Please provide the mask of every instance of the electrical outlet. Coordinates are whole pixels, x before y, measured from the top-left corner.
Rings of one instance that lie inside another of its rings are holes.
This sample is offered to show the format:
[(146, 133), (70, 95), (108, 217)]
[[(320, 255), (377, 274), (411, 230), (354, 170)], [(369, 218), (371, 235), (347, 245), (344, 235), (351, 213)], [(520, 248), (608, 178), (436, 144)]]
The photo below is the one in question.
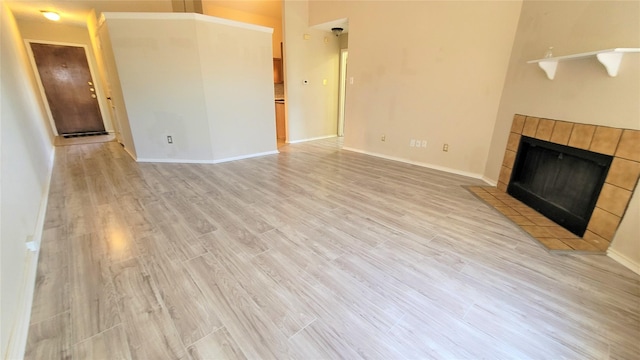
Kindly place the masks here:
[(426, 140), (422, 140), (422, 147), (425, 148), (427, 147), (427, 142)]
[(381, 141), (384, 142), (386, 139), (386, 135), (382, 135), (381, 137)]
[(409, 146), (411, 147), (415, 147), (416, 143), (416, 140), (415, 139), (411, 139), (410, 142)]
[(167, 142), (170, 144), (174, 143), (173, 142), (172, 136), (167, 136)]
[(444, 144), (443, 146), (443, 150), (444, 152), (448, 152), (449, 148), (449, 145), (448, 144)]

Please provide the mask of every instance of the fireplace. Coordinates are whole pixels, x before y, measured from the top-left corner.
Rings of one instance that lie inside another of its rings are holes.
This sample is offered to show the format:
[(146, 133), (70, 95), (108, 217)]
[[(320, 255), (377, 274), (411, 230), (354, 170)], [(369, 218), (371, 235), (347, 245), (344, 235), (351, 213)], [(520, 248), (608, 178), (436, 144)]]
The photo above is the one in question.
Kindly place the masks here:
[[(496, 187), (473, 187), (469, 190), (509, 219), (551, 251), (577, 251), (602, 254), (606, 252), (619, 226), (640, 177), (640, 130), (616, 128), (534, 117), (516, 114), (513, 119)], [(552, 204), (561, 210), (578, 208), (583, 210), (574, 215), (585, 220), (578, 226), (567, 226), (569, 215), (556, 216), (536, 204), (517, 199), (509, 193), (522, 192), (522, 188), (532, 188), (528, 197), (536, 199), (540, 195), (550, 195)], [(554, 180), (549, 183), (539, 180), (527, 170), (522, 175), (520, 167), (528, 167), (543, 172), (556, 172), (551, 165), (560, 161), (567, 162), (568, 158), (578, 169), (568, 170), (565, 180)], [(595, 169), (587, 171), (590, 175), (576, 175), (582, 166), (586, 167), (590, 163), (597, 164)], [(579, 204), (567, 205), (565, 197), (577, 199)], [(585, 192), (577, 195), (571, 193), (578, 190)], [(522, 156), (520, 147), (528, 154)], [(572, 185), (561, 185), (565, 181)], [(576, 160), (575, 156), (586, 159)], [(607, 161), (610, 165), (606, 171)]]
[(522, 135), (507, 192), (511, 195), (578, 236), (582, 237), (586, 229), (606, 178), (613, 157), (606, 155), (553, 143)]

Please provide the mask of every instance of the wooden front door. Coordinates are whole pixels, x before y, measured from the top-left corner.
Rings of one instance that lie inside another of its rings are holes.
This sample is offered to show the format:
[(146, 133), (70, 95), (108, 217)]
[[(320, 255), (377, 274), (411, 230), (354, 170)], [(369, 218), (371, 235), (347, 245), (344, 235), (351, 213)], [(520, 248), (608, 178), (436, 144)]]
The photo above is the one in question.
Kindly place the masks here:
[(36, 43), (30, 43), (34, 58), (58, 134), (97, 133), (104, 133), (105, 129), (97, 99), (94, 83), (89, 68), (84, 47), (56, 45)]

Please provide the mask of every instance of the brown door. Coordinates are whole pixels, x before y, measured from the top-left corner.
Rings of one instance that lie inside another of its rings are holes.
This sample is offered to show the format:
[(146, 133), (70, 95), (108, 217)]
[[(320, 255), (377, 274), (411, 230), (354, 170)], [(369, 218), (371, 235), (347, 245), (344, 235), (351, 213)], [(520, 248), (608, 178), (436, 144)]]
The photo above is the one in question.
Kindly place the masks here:
[(83, 47), (68, 46), (34, 43), (30, 43), (36, 65), (41, 79), (52, 116), (59, 134), (94, 133), (104, 133), (105, 129), (97, 100), (94, 83), (89, 68), (85, 51)]

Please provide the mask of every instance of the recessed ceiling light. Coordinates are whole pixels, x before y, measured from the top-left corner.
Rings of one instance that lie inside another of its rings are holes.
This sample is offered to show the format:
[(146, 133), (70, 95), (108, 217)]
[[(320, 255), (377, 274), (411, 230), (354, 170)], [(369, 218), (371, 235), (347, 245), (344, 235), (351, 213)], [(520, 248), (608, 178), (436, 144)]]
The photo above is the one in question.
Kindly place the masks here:
[(47, 11), (43, 11), (45, 10), (41, 11), (41, 12), (45, 18), (46, 18), (52, 21), (58, 21), (60, 20), (60, 16), (57, 12)]

